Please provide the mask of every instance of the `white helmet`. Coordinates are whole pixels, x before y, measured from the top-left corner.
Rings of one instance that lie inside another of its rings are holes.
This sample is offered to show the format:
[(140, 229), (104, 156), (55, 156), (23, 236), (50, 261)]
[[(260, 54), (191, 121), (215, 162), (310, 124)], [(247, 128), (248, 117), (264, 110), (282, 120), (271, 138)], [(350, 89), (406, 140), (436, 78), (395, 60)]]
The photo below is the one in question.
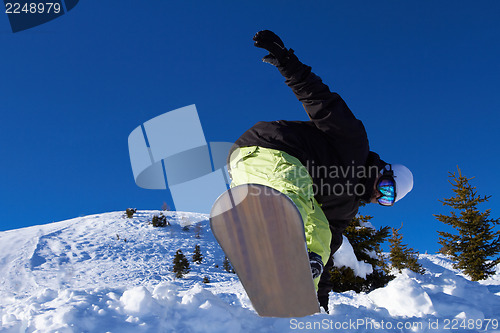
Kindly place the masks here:
[(400, 164), (392, 164), (391, 166), (393, 171), (393, 175), (396, 185), (396, 198), (395, 203), (401, 199), (408, 193), (412, 190), (413, 186), (413, 175), (411, 171), (405, 166)]

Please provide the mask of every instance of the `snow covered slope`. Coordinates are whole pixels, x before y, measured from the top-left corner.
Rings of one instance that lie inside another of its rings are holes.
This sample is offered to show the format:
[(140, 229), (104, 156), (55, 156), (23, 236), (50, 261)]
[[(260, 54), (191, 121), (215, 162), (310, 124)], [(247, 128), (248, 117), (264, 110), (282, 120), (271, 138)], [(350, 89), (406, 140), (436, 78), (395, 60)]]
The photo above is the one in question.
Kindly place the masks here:
[[(170, 226), (155, 229), (148, 223), (157, 211), (140, 211), (131, 219), (125, 218), (123, 212), (117, 212), (88, 216), (45, 225), (0, 232), (0, 332), (264, 332), (329, 331), (334, 330), (348, 332), (441, 332), (451, 330), (469, 332), (499, 332), (500, 308), (500, 275), (480, 283), (469, 281), (453, 269), (448, 259), (439, 255), (420, 255), (420, 263), (428, 270), (424, 276), (405, 271), (385, 287), (368, 294), (343, 293), (331, 295), (330, 314), (323, 313), (303, 318), (290, 319), (260, 318), (255, 312), (235, 274), (225, 272), (222, 268), (224, 255), (210, 231), (206, 214), (166, 212)], [(182, 279), (175, 279), (171, 271), (173, 257), (179, 248), (190, 260), (196, 244), (200, 246), (204, 258), (201, 264), (191, 263), (191, 272)], [(202, 282), (205, 275), (211, 282), (206, 284)]]

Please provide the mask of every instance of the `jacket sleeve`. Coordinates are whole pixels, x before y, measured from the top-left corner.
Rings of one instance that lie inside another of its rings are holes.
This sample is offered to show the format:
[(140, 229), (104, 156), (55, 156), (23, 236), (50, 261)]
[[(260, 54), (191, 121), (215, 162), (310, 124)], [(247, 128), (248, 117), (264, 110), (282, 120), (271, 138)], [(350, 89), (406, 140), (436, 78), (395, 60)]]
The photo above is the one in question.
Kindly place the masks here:
[(320, 77), (311, 72), (311, 67), (302, 64), (294, 54), (291, 54), (285, 65), (277, 67), (286, 79), (285, 83), (290, 87), (296, 96), (303, 105), (309, 117), (319, 129), (332, 139), (331, 142), (336, 149), (340, 158), (347, 166), (353, 162), (363, 164), (369, 150), (369, 146), (366, 132), (363, 123), (355, 117), (344, 101), (337, 93), (331, 92), (328, 86), (322, 82)]

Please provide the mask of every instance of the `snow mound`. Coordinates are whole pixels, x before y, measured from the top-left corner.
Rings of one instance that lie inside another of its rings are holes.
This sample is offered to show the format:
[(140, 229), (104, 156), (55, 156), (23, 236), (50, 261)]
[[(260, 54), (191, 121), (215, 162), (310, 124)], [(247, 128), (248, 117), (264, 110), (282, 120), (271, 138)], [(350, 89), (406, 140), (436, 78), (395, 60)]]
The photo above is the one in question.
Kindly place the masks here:
[(346, 236), (343, 236), (343, 241), (341, 247), (337, 250), (333, 256), (334, 265), (340, 268), (345, 266), (351, 268), (358, 277), (364, 278), (373, 272), (373, 267), (369, 264), (363, 261), (358, 261), (354, 253), (353, 247), (349, 242)]
[(394, 280), (390, 281), (386, 287), (372, 291), (369, 295), (370, 299), (379, 307), (384, 308), (393, 316), (418, 317), (422, 317), (425, 315), (434, 313), (434, 310), (432, 302), (429, 296), (426, 292), (415, 280), (410, 278), (406, 270), (402, 275), (397, 276)]
[(145, 287), (141, 286), (128, 289), (121, 294), (107, 289), (91, 290), (85, 291), (68, 289), (59, 291), (45, 290), (27, 301), (32, 305), (25, 310), (20, 306), (9, 314), (2, 316), (2, 332), (18, 332), (26, 330), (40, 332), (105, 332), (109, 331), (134, 332), (242, 332), (242, 325), (255, 326), (240, 320), (241, 317), (252, 318), (257, 316), (249, 310), (234, 308), (198, 284), (181, 293), (175, 286), (171, 286), (167, 283), (161, 283), (151, 292)]
[(151, 312), (154, 302), (153, 297), (149, 291), (143, 286), (139, 286), (125, 291), (121, 297), (120, 296), (120, 301), (123, 305), (124, 310), (128, 313), (132, 314), (145, 315)]

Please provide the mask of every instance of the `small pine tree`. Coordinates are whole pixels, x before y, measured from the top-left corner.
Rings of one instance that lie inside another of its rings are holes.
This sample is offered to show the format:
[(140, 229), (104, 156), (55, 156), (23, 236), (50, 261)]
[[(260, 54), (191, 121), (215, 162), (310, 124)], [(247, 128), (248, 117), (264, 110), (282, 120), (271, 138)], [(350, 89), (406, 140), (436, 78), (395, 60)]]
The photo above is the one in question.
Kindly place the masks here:
[(425, 270), (418, 262), (418, 252), (409, 247), (405, 244), (402, 243), (403, 237), (399, 232), (402, 228), (402, 226), (398, 229), (392, 228), (392, 235), (389, 240), (390, 246), (390, 253), (389, 255), (392, 267), (396, 269), (400, 272), (404, 269), (407, 268), (414, 272), (421, 274), (425, 274)]
[(152, 218), (151, 223), (153, 226), (154, 227), (164, 227), (168, 225), (170, 225), (166, 218), (163, 214), (159, 214), (161, 215), (154, 215)]
[(157, 215), (154, 215), (152, 218), (151, 223), (153, 226), (154, 227), (159, 227), (159, 219)]
[(178, 251), (177, 249), (175, 256), (173, 260), (173, 266), (172, 270), (175, 274), (176, 279), (177, 278), (181, 278), (190, 271), (190, 266), (188, 261), (180, 249)]
[(208, 276), (204, 276), (204, 277), (202, 281), (202, 282), (206, 284), (209, 283), (210, 283), (210, 278), (209, 280)]
[(449, 255), (455, 261), (454, 268), (461, 270), (474, 281), (483, 280), (495, 273), (494, 267), (500, 262), (500, 257), (496, 257), (500, 252), (500, 231), (493, 231), (494, 227), (500, 223), (500, 219), (490, 219), (490, 208), (481, 213), (477, 207), (479, 203), (487, 202), (491, 196), (478, 196), (476, 189), (469, 182), (472, 178), (468, 178), (462, 175), (461, 171), (457, 166), (458, 174), (449, 172), (450, 181), (456, 196), (439, 201), (444, 205), (455, 209), (449, 215), (437, 214), (436, 219), (454, 228), (458, 234), (454, 234), (449, 232), (439, 231), (439, 242), (442, 246), (439, 252)]
[(129, 218), (133, 218), (133, 216), (136, 212), (137, 210), (134, 208), (127, 208), (125, 213), (128, 219)]
[(233, 272), (234, 274), (234, 270), (233, 270), (229, 260), (227, 256), (225, 256), (223, 263), (223, 267), (225, 271), (229, 272)]
[(203, 257), (203, 256), (200, 250), (200, 246), (198, 245), (196, 245), (195, 248), (192, 258), (192, 260), (194, 263), (201, 264)]
[(344, 232), (350, 243), (358, 260), (371, 264), (373, 268), (372, 274), (367, 275), (365, 279), (356, 276), (353, 270), (347, 267), (333, 267), (330, 271), (333, 292), (342, 292), (350, 290), (357, 292), (368, 292), (384, 286), (395, 277), (389, 274), (389, 269), (382, 252), (381, 245), (387, 238), (389, 234), (389, 227), (382, 227), (377, 230), (365, 225), (372, 219), (372, 216), (364, 215), (357, 215), (351, 222)]

